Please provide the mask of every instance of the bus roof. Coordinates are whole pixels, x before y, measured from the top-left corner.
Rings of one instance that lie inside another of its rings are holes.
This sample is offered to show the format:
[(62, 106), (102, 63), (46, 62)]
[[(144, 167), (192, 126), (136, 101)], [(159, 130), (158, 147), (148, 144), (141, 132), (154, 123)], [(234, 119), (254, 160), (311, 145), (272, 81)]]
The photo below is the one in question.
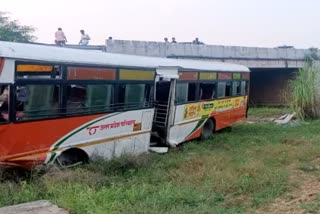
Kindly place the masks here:
[(22, 60), (31, 60), (45, 62), (50, 62), (72, 64), (81, 64), (105, 66), (135, 67), (155, 68), (160, 67), (180, 67), (181, 69), (209, 71), (242, 72), (249, 72), (249, 69), (245, 66), (220, 62), (212, 62), (195, 60), (177, 59), (172, 59), (156, 57), (151, 57), (120, 54), (110, 53), (99, 51), (75, 49), (51, 46), (8, 42), (0, 41), (0, 57)]

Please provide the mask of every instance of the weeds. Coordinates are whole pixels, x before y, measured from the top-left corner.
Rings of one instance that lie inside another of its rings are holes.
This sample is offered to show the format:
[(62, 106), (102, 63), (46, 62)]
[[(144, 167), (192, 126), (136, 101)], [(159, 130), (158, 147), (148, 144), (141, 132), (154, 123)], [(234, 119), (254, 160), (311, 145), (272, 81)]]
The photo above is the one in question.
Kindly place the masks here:
[(265, 118), (274, 117), (272, 118), (278, 117), (289, 112), (291, 110), (287, 107), (281, 107), (277, 108), (267, 107), (257, 107), (253, 108), (249, 108), (249, 113), (248, 111), (249, 117)]
[(320, 116), (319, 106), (320, 102), (320, 71), (318, 67), (310, 65), (305, 65), (305, 67), (301, 68), (297, 74), (296, 78), (290, 81), (289, 84), (292, 93), (290, 103), (292, 108), (300, 119), (310, 119), (319, 118)]

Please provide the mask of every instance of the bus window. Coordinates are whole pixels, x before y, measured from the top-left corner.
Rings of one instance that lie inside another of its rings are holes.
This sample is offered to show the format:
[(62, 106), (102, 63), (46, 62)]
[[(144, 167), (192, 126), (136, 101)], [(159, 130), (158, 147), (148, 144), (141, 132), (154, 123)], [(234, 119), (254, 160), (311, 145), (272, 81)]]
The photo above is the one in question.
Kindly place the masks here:
[(215, 84), (209, 83), (200, 83), (200, 99), (202, 100), (206, 100), (215, 98), (216, 94), (216, 84), (214, 83)]
[(228, 97), (231, 96), (231, 82), (229, 81), (224, 81), (222, 82), (218, 82), (218, 98)]
[(232, 96), (242, 95), (241, 94), (241, 90), (239, 89), (241, 89), (240, 85), (240, 81), (233, 81), (232, 90)]
[(121, 84), (119, 90), (119, 100), (118, 100), (120, 109), (122, 107), (124, 107), (126, 109), (132, 109), (144, 107), (146, 99), (145, 97), (146, 95), (146, 84)]
[(191, 101), (196, 101), (197, 98), (196, 93), (196, 83), (189, 83), (188, 90), (188, 99), (189, 103)]
[(152, 84), (147, 84), (146, 86), (146, 90), (145, 95), (146, 93), (146, 99), (145, 106), (148, 107), (152, 107), (152, 106), (154, 102), (154, 92), (155, 94), (154, 88), (154, 84), (150, 85)]
[(113, 110), (113, 105), (112, 107), (113, 99), (113, 84), (99, 84), (81, 85), (77, 85), (73, 84), (67, 87), (67, 113), (95, 113), (108, 112)]
[(176, 93), (175, 97), (176, 103), (186, 103), (188, 100), (188, 83), (177, 83), (176, 86)]
[(58, 116), (59, 112), (59, 97), (60, 85), (24, 85), (22, 86), (17, 86), (16, 91), (16, 112), (17, 120), (28, 120), (49, 118)]
[(8, 85), (0, 85), (0, 123), (7, 122), (9, 118), (9, 91), (10, 89)]
[(217, 92), (218, 90), (217, 96), (218, 98), (222, 98), (225, 97), (226, 93), (226, 82), (218, 82), (218, 87)]
[(246, 95), (248, 92), (247, 82), (245, 81), (241, 81), (241, 95)]
[(176, 93), (175, 97), (176, 103), (185, 103), (195, 101), (197, 97), (196, 96), (196, 83), (177, 83), (176, 86)]
[(86, 86), (82, 85), (77, 85), (73, 84), (73, 85), (68, 86), (67, 91), (67, 113), (83, 113), (86, 109), (87, 111), (86, 107), (85, 102), (86, 104), (87, 91)]
[(88, 85), (86, 86), (87, 92), (86, 100), (85, 102), (85, 106), (90, 109), (91, 113), (99, 112), (110, 111), (112, 110), (113, 96), (114, 91), (113, 90), (113, 85), (109, 84), (97, 84), (95, 85)]
[(225, 96), (227, 97), (231, 96), (232, 92), (231, 89), (232, 89), (231, 85), (232, 87), (231, 81), (227, 81), (226, 84), (226, 92)]

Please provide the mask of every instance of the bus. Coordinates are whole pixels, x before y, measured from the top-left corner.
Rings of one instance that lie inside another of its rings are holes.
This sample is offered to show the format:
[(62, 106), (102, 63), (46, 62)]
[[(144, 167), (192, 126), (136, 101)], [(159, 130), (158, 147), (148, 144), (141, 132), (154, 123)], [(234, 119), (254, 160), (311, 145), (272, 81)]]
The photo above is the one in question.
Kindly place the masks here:
[(39, 165), (46, 165), (56, 163), (64, 167), (87, 162), (92, 158), (101, 157), (108, 160), (126, 154), (135, 155), (148, 152), (152, 142), (174, 147), (181, 143), (197, 138), (206, 139), (214, 132), (246, 119), (248, 101), (249, 69), (244, 66), (225, 63), (137, 56), (50, 46), (5, 42), (0, 42), (0, 168), (18, 167), (31, 169)]

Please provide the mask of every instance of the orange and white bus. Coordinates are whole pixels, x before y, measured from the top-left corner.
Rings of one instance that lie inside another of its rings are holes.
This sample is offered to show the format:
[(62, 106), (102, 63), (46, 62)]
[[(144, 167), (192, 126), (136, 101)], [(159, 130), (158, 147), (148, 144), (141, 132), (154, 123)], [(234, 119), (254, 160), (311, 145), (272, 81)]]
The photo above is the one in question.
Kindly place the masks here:
[(91, 158), (98, 157), (109, 159), (126, 154), (140, 154), (149, 151), (151, 137), (160, 143), (175, 146), (183, 142), (200, 137), (205, 139), (213, 132), (245, 119), (248, 99), (249, 69), (243, 66), (221, 63), (171, 59), (113, 54), (100, 51), (91, 51), (38, 45), (4, 42), (0, 42), (0, 168), (15, 167), (32, 168), (40, 164), (58, 163), (63, 166), (86, 162)]

